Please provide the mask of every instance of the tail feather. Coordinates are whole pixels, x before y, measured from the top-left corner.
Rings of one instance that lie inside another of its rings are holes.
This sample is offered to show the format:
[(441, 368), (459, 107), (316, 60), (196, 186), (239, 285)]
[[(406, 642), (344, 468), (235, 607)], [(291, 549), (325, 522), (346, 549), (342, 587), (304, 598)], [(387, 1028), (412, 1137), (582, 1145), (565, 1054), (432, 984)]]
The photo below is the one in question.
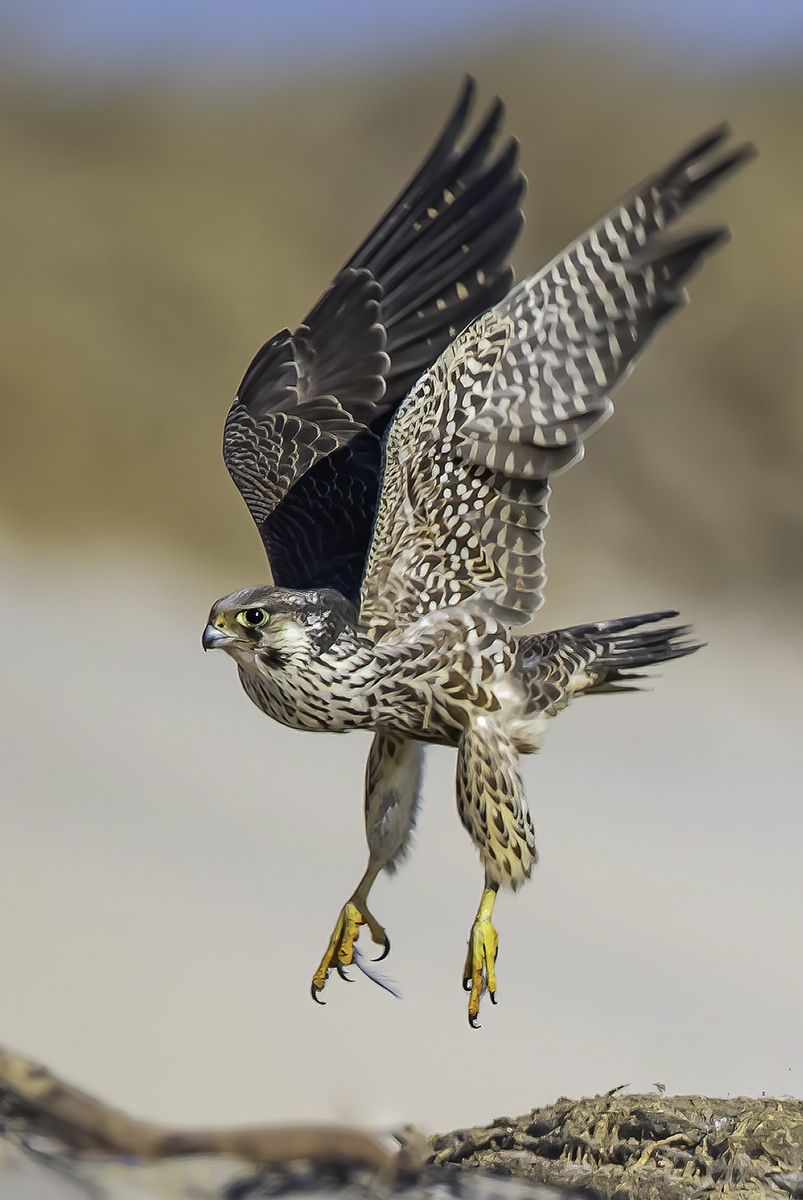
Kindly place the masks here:
[(640, 690), (640, 681), (646, 677), (639, 670), (659, 663), (686, 656), (699, 650), (704, 644), (693, 639), (690, 625), (677, 624), (652, 628), (659, 622), (667, 621), (679, 615), (674, 609), (567, 628), (564, 633), (592, 651), (593, 657), (589, 665), (589, 672), (596, 678), (587, 690), (595, 692)]

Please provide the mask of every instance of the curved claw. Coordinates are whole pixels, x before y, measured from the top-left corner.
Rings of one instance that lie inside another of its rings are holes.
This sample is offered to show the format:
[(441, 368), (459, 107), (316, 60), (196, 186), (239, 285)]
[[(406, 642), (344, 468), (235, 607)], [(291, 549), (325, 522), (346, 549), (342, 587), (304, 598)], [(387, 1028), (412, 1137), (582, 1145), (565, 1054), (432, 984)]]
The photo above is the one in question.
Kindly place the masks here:
[(314, 982), (311, 986), (311, 996), (314, 1001), (318, 1004), (322, 1006), (326, 1006), (326, 1002), (320, 999), (319, 998), (320, 989)]
[(356, 892), (341, 910), (325, 954), (313, 978), (311, 992), (313, 999), (318, 1003), (326, 1003), (318, 999), (332, 970), (336, 970), (340, 978), (349, 983), (355, 982), (344, 969), (355, 962), (355, 945), (359, 937), (360, 928), (368, 926), (372, 940), (383, 948), (377, 962), (387, 957), (390, 950), (390, 941), (384, 929), (371, 914)]
[(377, 958), (371, 961), (377, 962), (381, 962), (389, 955), (391, 947), (390, 939), (386, 933), (385, 936), (385, 944), (381, 954)]
[(468, 1005), (469, 1024), (474, 1028), (480, 1028), (478, 1017), (481, 997), (487, 990), (492, 1003), (496, 1005), (496, 986), (495, 967), (498, 951), (498, 936), (491, 919), (496, 892), (494, 887), (486, 887), (477, 915), (471, 929), (462, 982), (464, 990), (470, 993)]

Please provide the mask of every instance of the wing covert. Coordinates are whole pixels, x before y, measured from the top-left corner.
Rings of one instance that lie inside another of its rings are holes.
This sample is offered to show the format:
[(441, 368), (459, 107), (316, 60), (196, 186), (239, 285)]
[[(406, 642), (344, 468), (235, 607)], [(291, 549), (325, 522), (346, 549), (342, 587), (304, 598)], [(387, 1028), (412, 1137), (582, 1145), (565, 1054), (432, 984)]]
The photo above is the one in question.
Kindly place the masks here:
[(385, 392), (384, 375), (388, 366), (384, 330), (378, 319), (380, 287), (368, 271), (343, 271), (300, 327), (279, 333), (260, 349), (247, 371), (224, 426), (224, 460), (258, 527), (262, 525), (297, 480), (319, 460), (347, 443), (375, 415), (375, 405)]

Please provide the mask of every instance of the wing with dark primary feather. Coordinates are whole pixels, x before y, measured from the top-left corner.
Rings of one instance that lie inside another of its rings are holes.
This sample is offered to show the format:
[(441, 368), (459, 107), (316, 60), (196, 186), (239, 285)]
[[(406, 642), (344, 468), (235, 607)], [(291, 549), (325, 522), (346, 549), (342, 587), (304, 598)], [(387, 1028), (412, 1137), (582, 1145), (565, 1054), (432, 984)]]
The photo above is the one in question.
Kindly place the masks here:
[(514, 625), (530, 619), (543, 600), (543, 528), (546, 523), (550, 476), (581, 457), (584, 439), (613, 412), (609, 392), (619, 383), (656, 330), (685, 299), (684, 283), (703, 257), (727, 235), (721, 228), (666, 239), (661, 233), (696, 200), (754, 153), (750, 145), (720, 153), (727, 130), (724, 126), (703, 137), (629, 194), (608, 214), (541, 271), (518, 284), (507, 297), (465, 331), (417, 385), (395, 419), (388, 441), (381, 500), (362, 591), (360, 619), (376, 632), (403, 625), (432, 609), (480, 596), (493, 614)]
[(513, 280), (507, 257), (523, 223), (519, 205), (525, 184), (517, 166), (517, 145), (511, 139), (496, 158), (493, 149), (503, 114), (501, 102), (495, 101), (473, 138), (461, 146), (475, 87), (468, 79), (446, 127), (423, 165), (298, 328), (281, 332), (263, 346), (250, 364), (225, 424), (224, 447), (225, 462), (261, 533), (276, 584), (293, 588), (334, 587), (356, 603), (377, 504), (382, 435), (392, 415), (413, 384), (465, 325), (505, 296)]

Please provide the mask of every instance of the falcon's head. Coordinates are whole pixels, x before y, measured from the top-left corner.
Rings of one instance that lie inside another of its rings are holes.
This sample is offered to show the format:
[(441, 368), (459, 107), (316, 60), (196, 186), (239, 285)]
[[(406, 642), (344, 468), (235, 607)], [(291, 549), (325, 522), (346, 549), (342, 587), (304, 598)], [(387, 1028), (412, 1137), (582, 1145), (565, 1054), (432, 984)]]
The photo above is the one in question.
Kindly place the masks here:
[(329, 589), (299, 591), (275, 587), (262, 586), (238, 591), (217, 601), (212, 608), (201, 640), (204, 650), (222, 648), (244, 669), (265, 674), (294, 662), (307, 662), (328, 650), (344, 628), (357, 624), (357, 610), (339, 593)]

